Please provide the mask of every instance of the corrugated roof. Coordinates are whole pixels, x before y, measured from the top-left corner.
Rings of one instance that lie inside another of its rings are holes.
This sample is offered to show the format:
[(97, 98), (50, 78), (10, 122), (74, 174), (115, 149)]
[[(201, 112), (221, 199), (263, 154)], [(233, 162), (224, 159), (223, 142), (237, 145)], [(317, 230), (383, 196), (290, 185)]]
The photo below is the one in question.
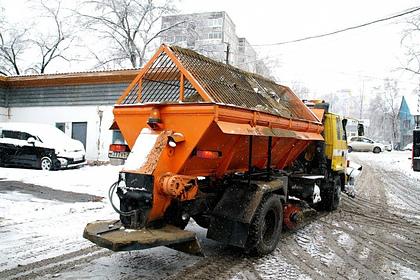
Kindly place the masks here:
[(28, 87), (49, 86), (68, 85), (94, 83), (105, 83), (128, 82), (132, 81), (141, 69), (120, 69), (118, 70), (94, 71), (61, 73), (49, 74), (31, 75), (9, 76), (0, 76), (0, 83), (10, 87)]

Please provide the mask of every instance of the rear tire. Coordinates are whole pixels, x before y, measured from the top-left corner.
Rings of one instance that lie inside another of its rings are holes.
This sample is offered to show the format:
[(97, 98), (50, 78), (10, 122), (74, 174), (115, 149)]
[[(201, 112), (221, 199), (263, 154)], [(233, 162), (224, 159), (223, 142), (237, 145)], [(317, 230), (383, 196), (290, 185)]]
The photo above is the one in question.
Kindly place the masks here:
[(43, 157), (40, 162), (40, 166), (42, 170), (46, 170), (48, 171), (52, 169), (52, 160), (48, 157)]
[(181, 229), (185, 229), (189, 222), (190, 218), (188, 215), (184, 220), (182, 216), (183, 212), (182, 210), (177, 203), (174, 203), (170, 205), (166, 211), (164, 217), (167, 224), (173, 225)]
[(378, 147), (376, 147), (373, 149), (373, 153), (380, 153), (381, 151), (382, 150)]
[(260, 256), (271, 253), (276, 248), (281, 236), (283, 217), (283, 209), (282, 204), (278, 195), (270, 194), (262, 200), (255, 214), (251, 223), (246, 247), (250, 254)]
[(194, 215), (193, 218), (197, 224), (201, 227), (205, 228), (209, 228), (210, 224), (210, 216), (204, 215)]

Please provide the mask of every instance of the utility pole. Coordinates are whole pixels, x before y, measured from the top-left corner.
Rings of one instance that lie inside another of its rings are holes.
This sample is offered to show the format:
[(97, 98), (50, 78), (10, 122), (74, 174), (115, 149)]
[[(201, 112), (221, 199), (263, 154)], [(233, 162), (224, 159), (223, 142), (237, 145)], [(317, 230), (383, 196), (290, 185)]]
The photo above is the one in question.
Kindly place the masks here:
[[(363, 77), (362, 79), (362, 83), (360, 91), (360, 104), (359, 119), (362, 120), (363, 115), (363, 111), (364, 95), (365, 81)], [(362, 76), (359, 76), (359, 80), (361, 77)]]
[(226, 53), (225, 64), (229, 65), (229, 59), (230, 49), (230, 45), (229, 43), (225, 43), (227, 44)]

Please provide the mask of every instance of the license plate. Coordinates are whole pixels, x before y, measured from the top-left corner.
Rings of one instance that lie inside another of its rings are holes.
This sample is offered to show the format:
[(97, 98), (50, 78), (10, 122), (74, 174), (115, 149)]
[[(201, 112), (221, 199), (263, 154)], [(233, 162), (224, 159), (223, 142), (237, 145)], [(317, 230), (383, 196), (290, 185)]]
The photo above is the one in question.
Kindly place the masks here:
[(81, 157), (77, 158), (75, 158), (74, 161), (77, 162), (81, 161), (84, 159)]
[(110, 151), (108, 156), (110, 157), (108, 158), (128, 159), (127, 158), (129, 154), (129, 152), (116, 152)]

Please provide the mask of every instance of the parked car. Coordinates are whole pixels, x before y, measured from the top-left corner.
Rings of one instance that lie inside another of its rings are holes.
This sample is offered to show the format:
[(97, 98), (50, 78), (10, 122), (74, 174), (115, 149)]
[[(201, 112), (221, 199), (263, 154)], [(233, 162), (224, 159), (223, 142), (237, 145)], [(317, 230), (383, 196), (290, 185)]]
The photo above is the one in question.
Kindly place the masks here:
[(389, 152), (393, 150), (392, 144), (390, 143), (382, 142), (382, 143), (384, 146), (384, 150), (389, 151)]
[(86, 164), (85, 155), (85, 150), (83, 144), (79, 141), (72, 139), (60, 130), (53, 126), (44, 124), (28, 123), (0, 123), (0, 166), (6, 166), (29, 167), (47, 170), (54, 170), (64, 168), (68, 168), (80, 166)]
[(406, 150), (411, 151), (412, 151), (413, 147), (413, 143), (411, 143), (407, 144), (405, 147), (404, 146), (402, 150), (404, 151), (408, 151)]
[(349, 152), (356, 151), (367, 151), (377, 153), (379, 153), (385, 150), (385, 145), (381, 143), (373, 141), (373, 140), (363, 136), (359, 136), (355, 137), (351, 137), (348, 143), (348, 148)]

